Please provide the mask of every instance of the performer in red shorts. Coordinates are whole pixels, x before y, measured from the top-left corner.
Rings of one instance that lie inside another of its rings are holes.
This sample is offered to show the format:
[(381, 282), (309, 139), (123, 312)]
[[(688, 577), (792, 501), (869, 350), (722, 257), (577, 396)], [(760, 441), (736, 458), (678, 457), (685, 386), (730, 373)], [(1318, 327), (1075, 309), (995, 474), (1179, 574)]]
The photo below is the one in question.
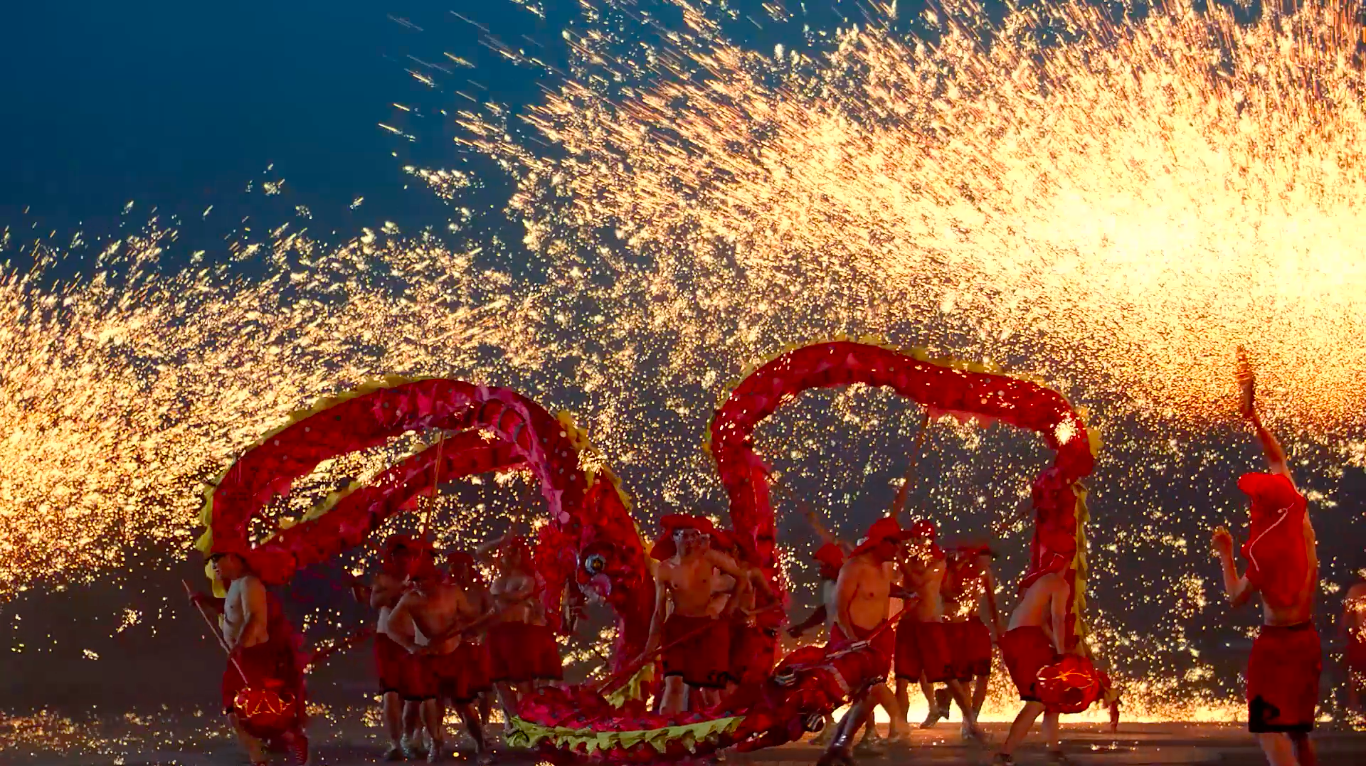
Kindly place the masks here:
[(1344, 601), (1344, 609), (1342, 623), (1344, 637), (1346, 641), (1345, 664), (1347, 679), (1348, 708), (1359, 717), (1366, 717), (1366, 709), (1362, 703), (1362, 695), (1366, 688), (1366, 582), (1360, 582), (1350, 587)]
[(645, 656), (650, 657), (663, 650), (664, 688), (660, 698), (660, 712), (666, 714), (682, 712), (687, 708), (690, 690), (696, 690), (704, 706), (713, 708), (719, 701), (719, 692), (725, 685), (730, 663), (730, 624), (711, 612), (719, 574), (727, 574), (737, 582), (751, 579), (751, 573), (712, 545), (720, 542), (720, 533), (707, 518), (673, 513), (662, 519), (663, 532), (651, 549), (652, 556), (660, 562), (656, 576), (656, 600)]
[[(475, 697), (471, 701), (476, 703), (481, 723), (487, 726), (491, 697), (494, 692), (490, 656), (487, 640), (487, 625), (475, 632), (466, 634), (457, 650), (468, 678), (467, 691)], [(486, 615), (496, 611), (496, 605), (489, 588), (475, 564), (473, 556), (463, 551), (454, 551), (447, 556), (447, 572), (452, 582), (463, 589), (473, 611), (478, 614)]]
[[(947, 601), (946, 610), (954, 661), (955, 676), (966, 688), (976, 680), (970, 697), (974, 714), (979, 715), (987, 693), (991, 670), (993, 642), (1001, 632), (1000, 618), (995, 598), (995, 579), (990, 565), (994, 555), (988, 546), (971, 545), (957, 547), (947, 557), (948, 570), (944, 583), (944, 594)], [(990, 621), (991, 628), (987, 627), (984, 617)]]
[(1254, 402), (1255, 378), (1240, 350), (1240, 376), (1243, 416), (1253, 425), (1269, 464), (1271, 473), (1246, 473), (1238, 480), (1238, 487), (1250, 500), (1251, 529), (1241, 552), (1248, 564), (1244, 576), (1239, 576), (1233, 552), (1233, 538), (1225, 527), (1215, 529), (1211, 543), (1220, 558), (1225, 588), (1234, 607), (1247, 603), (1255, 593), (1260, 593), (1265, 623), (1254, 641), (1247, 671), (1248, 729), (1256, 735), (1271, 765), (1315, 764), (1317, 760), (1309, 734), (1313, 729), (1322, 664), (1321, 642), (1313, 623), (1313, 605), (1317, 590), (1318, 568), (1315, 534), (1307, 512), (1307, 502), (1294, 485), (1285, 454), (1275, 437), (1262, 425)]
[[(466, 627), (482, 616), (476, 612), (459, 586), (445, 578), (428, 557), (421, 557), (408, 578), (410, 587), (391, 612), (385, 627), (387, 633), (410, 653), (421, 657), (425, 666), (426, 692), (431, 696), (422, 703), (422, 714), (431, 743), (428, 762), (439, 762), (444, 745), (443, 726), (444, 709), (439, 703), (450, 702), (460, 714), (475, 745), (479, 763), (487, 763), (492, 758), (484, 737), (482, 724), (471, 702), (472, 698), (466, 686), (470, 680), (466, 673), (465, 659), (459, 650)], [(411, 618), (428, 643), (421, 645), (393, 628), (399, 621)]]
[[(732, 694), (742, 685), (763, 684), (775, 665), (777, 644), (777, 630), (785, 616), (773, 594), (756, 588), (754, 582), (766, 583), (762, 575), (751, 563), (752, 557), (747, 554), (743, 545), (730, 534), (722, 532), (718, 535), (722, 543), (716, 549), (731, 557), (748, 575), (737, 580), (728, 576), (722, 578), (729, 581), (714, 597), (719, 597), (720, 616), (730, 621), (730, 653), (727, 677), (727, 695)], [(765, 595), (761, 603), (760, 592)]]
[[(805, 622), (790, 629), (789, 634), (798, 638), (813, 626), (825, 623), (827, 631), (827, 641), (834, 641), (837, 610), (837, 583), (840, 572), (853, 547), (836, 537), (826, 529), (814, 512), (807, 508), (806, 514), (810, 524), (823, 543), (815, 552), (814, 557), (818, 564), (821, 583), (822, 603)], [(870, 698), (874, 704), (869, 706), (863, 736), (854, 749), (855, 755), (877, 756), (883, 753), (883, 738), (877, 733), (874, 715), (875, 705), (881, 705), (889, 716), (889, 735), (887, 740), (894, 744), (904, 744), (906, 740), (904, 715), (899, 711), (895, 696), (887, 686), (884, 680), (870, 689)], [(833, 716), (826, 715), (826, 725), (812, 743), (819, 746), (827, 744), (837, 728), (833, 724)], [(878, 640), (890, 641), (893, 649), (888, 656), (894, 655), (895, 635), (892, 629)], [(888, 563), (889, 569), (895, 571), (895, 564)]]
[(304, 731), (307, 720), (305, 709), (306, 703), (300, 642), (290, 626), (280, 603), (250, 569), (250, 552), (243, 546), (225, 550), (221, 547), (210, 558), (218, 580), (227, 586), (226, 598), (221, 602), (201, 594), (194, 594), (194, 600), (202, 606), (222, 609), (220, 623), (223, 640), (231, 653), (222, 678), (221, 697), (224, 711), (242, 747), (253, 765), (266, 763), (260, 740), (250, 732), (236, 709), (236, 698), (243, 689), (275, 689), (281, 697), (293, 701), (294, 722), (280, 738), (293, 764), (303, 766), (309, 762), (308, 740)]
[[(836, 623), (831, 629), (831, 646), (839, 646), (853, 639), (862, 641), (872, 634), (888, 620), (894, 574), (888, 564), (897, 560), (902, 546), (908, 535), (893, 518), (882, 518), (873, 524), (866, 539), (854, 550), (840, 572), (836, 588)], [(839, 723), (829, 746), (818, 762), (819, 766), (851, 766), (853, 762), (852, 743), (859, 730), (867, 721), (874, 701), (866, 689), (886, 688), (882, 682), (890, 668), (890, 653), (896, 645), (889, 628), (880, 632), (872, 645), (876, 662), (869, 668), (861, 684), (851, 686), (855, 695), (851, 709)]]
[(1012, 613), (1008, 631), (999, 638), (1005, 665), (1024, 705), (1012, 724), (1009, 734), (996, 756), (995, 763), (1005, 765), (1014, 764), (1012, 753), (1028, 734), (1035, 720), (1043, 713), (1043, 733), (1054, 763), (1069, 763), (1061, 750), (1058, 729), (1059, 712), (1047, 710), (1037, 693), (1036, 687), (1038, 671), (1056, 662), (1064, 650), (1066, 611), (1071, 589), (1059, 572), (1066, 562), (1060, 562), (1051, 570), (1042, 570), (1021, 583), (1025, 589), (1020, 603)]
[(544, 588), (531, 566), (530, 550), (524, 537), (517, 536), (507, 539), (499, 549), (498, 574), (491, 587), (490, 592), (499, 615), (496, 623), (489, 628), (486, 639), (489, 650), (489, 667), (492, 681), (497, 689), (505, 715), (515, 715), (521, 695), (527, 686), (539, 687), (563, 679), (562, 663), (553, 629), (547, 625), (540, 595)]
[[(412, 679), (421, 675), (420, 662), (384, 633), (382, 627), (377, 630), (374, 640), (374, 655), (382, 702), (382, 714), (391, 741), (383, 757), (389, 761), (426, 756), (419, 734), (421, 697), (413, 698)], [(378, 625), (383, 625), (403, 594), (404, 582), (417, 558), (420, 544), (408, 535), (391, 535), (385, 542), (381, 551), (380, 570), (369, 585), (353, 584), (353, 593), (358, 600), (378, 610)], [(397, 628), (411, 639), (415, 634), (415, 627), (410, 619)]]
[(918, 682), (929, 704), (929, 715), (921, 728), (928, 728), (948, 711), (938, 711), (933, 691), (934, 683), (945, 683), (964, 715), (963, 736), (983, 741), (985, 737), (978, 725), (968, 693), (956, 677), (947, 626), (944, 621), (943, 584), (947, 569), (944, 552), (935, 544), (936, 529), (932, 523), (921, 519), (910, 528), (910, 543), (900, 564), (907, 586), (918, 598), (917, 603), (898, 625), (896, 662), (897, 701), (904, 717), (909, 704), (909, 684)]

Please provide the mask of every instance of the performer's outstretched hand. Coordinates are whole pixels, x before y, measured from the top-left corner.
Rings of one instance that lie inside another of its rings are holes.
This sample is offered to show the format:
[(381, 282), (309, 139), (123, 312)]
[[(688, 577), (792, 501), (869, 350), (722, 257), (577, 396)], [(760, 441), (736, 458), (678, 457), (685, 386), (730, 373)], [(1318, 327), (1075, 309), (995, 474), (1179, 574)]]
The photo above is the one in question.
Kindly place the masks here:
[(1211, 540), (1212, 548), (1220, 557), (1231, 556), (1233, 551), (1234, 543), (1231, 533), (1222, 524), (1213, 531)]

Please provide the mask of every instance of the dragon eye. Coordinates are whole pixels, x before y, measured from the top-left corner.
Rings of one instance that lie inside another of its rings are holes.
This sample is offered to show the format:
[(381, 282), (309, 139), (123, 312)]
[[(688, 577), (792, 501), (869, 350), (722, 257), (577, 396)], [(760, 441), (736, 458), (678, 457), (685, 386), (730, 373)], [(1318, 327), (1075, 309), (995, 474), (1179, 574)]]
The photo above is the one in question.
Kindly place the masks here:
[(592, 554), (585, 558), (583, 564), (585, 571), (592, 576), (600, 573), (606, 568), (606, 558), (600, 554)]

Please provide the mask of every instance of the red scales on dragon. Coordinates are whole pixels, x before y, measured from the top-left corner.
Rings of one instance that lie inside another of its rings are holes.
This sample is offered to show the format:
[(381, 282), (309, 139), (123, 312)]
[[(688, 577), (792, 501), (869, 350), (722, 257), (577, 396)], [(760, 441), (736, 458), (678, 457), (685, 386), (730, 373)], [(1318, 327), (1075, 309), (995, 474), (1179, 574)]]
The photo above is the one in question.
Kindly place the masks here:
[[(200, 551), (249, 550), (254, 570), (267, 585), (285, 585), (296, 571), (366, 544), (387, 519), (412, 508), (441, 481), (488, 472), (525, 470), (537, 479), (549, 516), (535, 537), (534, 562), (551, 625), (559, 632), (570, 632), (590, 600), (612, 608), (618, 627), (607, 680), (544, 690), (523, 697), (505, 735), (508, 745), (533, 748), (554, 759), (639, 762), (704, 755), (729, 746), (750, 750), (784, 744), (818, 728), (826, 714), (847, 702), (869, 659), (867, 645), (803, 647), (779, 661), (763, 683), (743, 687), (710, 710), (661, 717), (645, 707), (658, 679), (656, 658), (645, 655), (655, 597), (652, 563), (628, 497), (609, 468), (585, 468), (586, 439), (567, 414), (554, 415), (515, 391), (454, 380), (393, 378), (317, 404), (247, 450), (206, 493)], [(1053, 464), (1037, 477), (1031, 490), (1035, 521), (1030, 560), (1021, 588), (1046, 573), (1061, 573), (1074, 590), (1068, 612), (1068, 644), (1073, 647), (1084, 635), (1084, 492), (1077, 483), (1092, 471), (1095, 447), (1081, 415), (1059, 394), (1037, 383), (989, 369), (867, 343), (839, 340), (789, 350), (751, 372), (718, 408), (708, 430), (708, 447), (729, 498), (732, 529), (725, 532), (764, 573), (773, 591), (782, 597), (767, 469), (752, 440), (757, 425), (806, 389), (863, 385), (885, 387), (937, 413), (1000, 422), (1038, 432), (1056, 455)], [(271, 500), (327, 459), (377, 446), (405, 433), (428, 429), (447, 432), (441, 443), (404, 459), (368, 483), (332, 494), (295, 524), (253, 544), (248, 538), (249, 524)], [(1094, 679), (1082, 673), (1069, 707), (1093, 700)]]

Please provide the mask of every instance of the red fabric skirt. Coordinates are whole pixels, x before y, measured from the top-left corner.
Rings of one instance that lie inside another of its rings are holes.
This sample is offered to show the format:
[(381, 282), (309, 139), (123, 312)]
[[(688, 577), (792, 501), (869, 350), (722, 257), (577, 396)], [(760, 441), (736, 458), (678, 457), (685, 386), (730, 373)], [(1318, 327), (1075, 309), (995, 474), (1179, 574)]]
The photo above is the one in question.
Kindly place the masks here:
[(563, 676), (562, 663), (554, 633), (550, 627), (521, 622), (504, 622), (493, 626), (488, 632), (485, 643), (488, 648), (489, 663), (488, 665), (490, 681), (517, 683), (541, 680), (561, 680)]
[(964, 622), (946, 624), (953, 658), (954, 676), (963, 681), (990, 674), (992, 662), (992, 640), (990, 631), (980, 619), (974, 615)]
[(730, 666), (731, 627), (729, 622), (706, 616), (688, 616), (673, 614), (665, 622), (662, 629), (661, 646), (667, 647), (662, 655), (664, 676), (681, 676), (685, 684), (693, 687), (710, 688), (724, 687)]
[(1056, 662), (1057, 658), (1054, 645), (1042, 627), (1036, 626), (1025, 626), (1005, 632), (999, 640), (1004, 663), (1023, 701), (1040, 701), (1036, 688), (1038, 671)]
[(768, 635), (767, 631), (762, 626), (748, 626), (741, 622), (732, 622), (731, 629), (729, 660), (729, 679), (740, 684), (761, 684), (767, 679), (774, 668), (776, 637)]
[(897, 626), (895, 642), (896, 646), (895, 669), (897, 678), (917, 682), (923, 673), (927, 681), (933, 683), (947, 681), (955, 677), (953, 654), (950, 646), (948, 624), (940, 622), (924, 622), (903, 618)]
[(264, 688), (277, 684), (281, 694), (287, 693), (295, 699), (297, 710), (304, 710), (304, 690), (303, 675), (290, 645), (284, 641), (272, 639), (252, 647), (239, 647), (234, 650), (222, 676), (221, 691), (221, 700), (225, 713), (233, 713), (235, 697), (245, 688)]
[(427, 656), (425, 663), (431, 679), (431, 687), (434, 691), (433, 696), (449, 700), (457, 704), (465, 704), (475, 701), (479, 695), (490, 688), (489, 669), (483, 646), (463, 640), (456, 649), (447, 654)]
[(1249, 731), (1255, 733), (1278, 732), (1307, 732), (1313, 729), (1316, 705), (1319, 697), (1319, 681), (1322, 669), (1322, 652), (1320, 638), (1311, 622), (1295, 626), (1263, 626), (1253, 644), (1247, 672), (1247, 697), (1249, 709)]
[[(868, 661), (856, 671), (854, 678), (849, 679), (849, 687), (853, 690), (866, 683), (884, 681), (892, 668), (893, 657), (897, 647), (896, 634), (893, 629), (887, 629), (878, 634), (870, 644), (870, 652), (865, 653)], [(830, 647), (837, 649), (851, 642), (837, 623), (832, 625), (830, 631)], [(860, 631), (857, 640), (865, 640), (876, 628)], [(844, 665), (843, 660), (837, 660), (836, 665)]]
[(382, 694), (395, 693), (401, 694), (406, 684), (410, 672), (411, 656), (403, 647), (383, 633), (377, 633), (374, 640), (374, 657), (379, 686)]

